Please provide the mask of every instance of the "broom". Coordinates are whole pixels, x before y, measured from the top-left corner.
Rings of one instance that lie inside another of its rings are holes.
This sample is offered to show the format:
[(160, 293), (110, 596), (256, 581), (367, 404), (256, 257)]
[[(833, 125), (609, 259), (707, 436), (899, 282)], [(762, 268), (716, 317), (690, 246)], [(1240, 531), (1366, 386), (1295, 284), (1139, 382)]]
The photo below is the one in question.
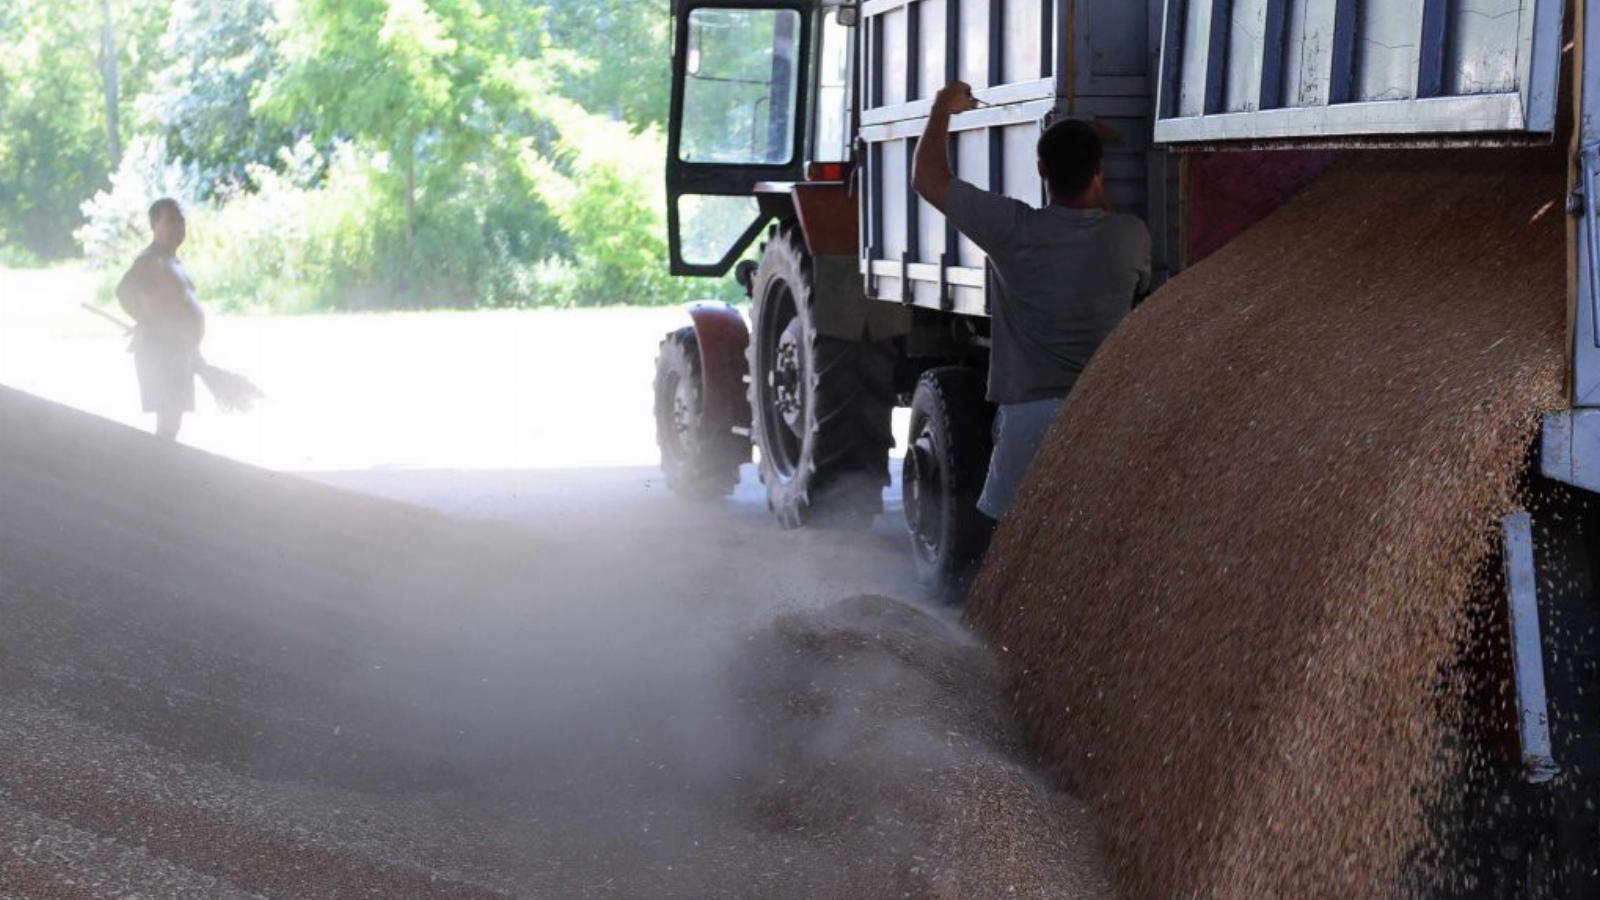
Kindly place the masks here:
[[(211, 364), (197, 354), (195, 372), (212, 396), (220, 409), (225, 412), (249, 412), (257, 401), (265, 398), (265, 393), (246, 377), (241, 374)], [(83, 302), (82, 308), (93, 314), (114, 324), (128, 334), (132, 334), (136, 326), (113, 314)]]

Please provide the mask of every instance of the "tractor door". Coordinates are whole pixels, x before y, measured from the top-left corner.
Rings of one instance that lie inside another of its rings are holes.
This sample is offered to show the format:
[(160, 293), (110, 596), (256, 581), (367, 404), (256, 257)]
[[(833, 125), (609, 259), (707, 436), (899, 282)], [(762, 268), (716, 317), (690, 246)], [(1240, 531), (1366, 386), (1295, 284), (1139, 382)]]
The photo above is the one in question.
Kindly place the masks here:
[(768, 222), (753, 191), (759, 181), (800, 181), (803, 172), (814, 3), (795, 0), (680, 0), (675, 5), (673, 73), (667, 164), (668, 222), (672, 272), (677, 275), (722, 276)]

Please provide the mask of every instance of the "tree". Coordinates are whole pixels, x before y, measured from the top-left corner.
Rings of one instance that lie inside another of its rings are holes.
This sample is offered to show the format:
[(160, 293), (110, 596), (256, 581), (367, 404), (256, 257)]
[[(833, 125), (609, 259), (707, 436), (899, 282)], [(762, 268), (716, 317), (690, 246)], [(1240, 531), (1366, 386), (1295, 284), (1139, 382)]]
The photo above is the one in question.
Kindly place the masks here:
[(106, 171), (106, 136), (100, 115), (98, 69), (95, 58), (98, 33), (84, 23), (95, 21), (70, 4), (39, 0), (24, 0), (10, 5), (0, 22), (0, 161), (0, 235), (7, 244), (45, 258), (70, 253), (78, 204), (92, 194)]
[(639, 129), (609, 117), (592, 115), (563, 98), (546, 98), (541, 102), (560, 131), (551, 155), (526, 149), (521, 160), (540, 197), (553, 212), (571, 242), (576, 272), (573, 302), (598, 304), (619, 303), (660, 303), (686, 299), (704, 287), (670, 277), (666, 264), (663, 185), (658, 169), (639, 165), (640, 159), (661, 159), (665, 150), (665, 139), (654, 125)]
[(549, 0), (547, 17), (548, 46), (562, 49), (560, 92), (589, 111), (622, 119), (636, 126), (665, 125), (670, 84), (670, 56), (671, 10), (667, 0)]
[(137, 108), (141, 122), (164, 137), (170, 152), (197, 165), (210, 186), (244, 182), (251, 165), (277, 165), (281, 148), (289, 147), (311, 129), (304, 121), (256, 115), (251, 109), (256, 99), (279, 73), (284, 63), (274, 37), (278, 32), (274, 0), (176, 0), (159, 44), (164, 64), (154, 75), (149, 90), (138, 98)]
[(128, 133), (130, 99), (144, 88), (150, 67), (156, 62), (155, 43), (165, 20), (166, 3), (161, 0), (130, 0), (115, 4), (102, 0), (12, 0), (0, 5), (0, 241), (44, 259), (72, 254), (80, 205), (104, 185)]
[(510, 65), (510, 50), (524, 20), (538, 15), (527, 7), (507, 1), (487, 10), (475, 0), (302, 0), (287, 17), (283, 46), (287, 71), (263, 101), (262, 108), (282, 118), (314, 117), (322, 138), (345, 137), (377, 144), (399, 170), (408, 258), (414, 250), (419, 198), (433, 172), (446, 173), (490, 142), (495, 114), (515, 97), (496, 74)]
[(120, 120), (120, 51), (118, 43), (116, 22), (110, 0), (100, 0), (101, 20), (100, 68), (101, 66), (108, 147), (108, 171), (115, 171), (122, 162), (122, 144)]

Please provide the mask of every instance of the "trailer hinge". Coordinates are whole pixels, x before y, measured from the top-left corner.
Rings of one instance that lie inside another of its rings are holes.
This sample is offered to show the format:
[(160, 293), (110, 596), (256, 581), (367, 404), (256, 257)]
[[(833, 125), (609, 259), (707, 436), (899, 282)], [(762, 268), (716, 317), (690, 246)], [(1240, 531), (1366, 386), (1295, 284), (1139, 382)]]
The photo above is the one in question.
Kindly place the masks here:
[(939, 262), (939, 280), (938, 285), (940, 308), (942, 312), (951, 312), (954, 308), (954, 290), (949, 278), (949, 273), (951, 265), (951, 254), (947, 251), (940, 253)]

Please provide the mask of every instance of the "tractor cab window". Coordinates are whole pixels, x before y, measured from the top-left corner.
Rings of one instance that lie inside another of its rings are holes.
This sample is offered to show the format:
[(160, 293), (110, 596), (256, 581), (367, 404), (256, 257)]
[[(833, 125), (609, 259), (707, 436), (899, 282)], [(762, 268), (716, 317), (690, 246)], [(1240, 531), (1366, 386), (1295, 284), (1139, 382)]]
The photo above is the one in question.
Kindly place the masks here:
[(677, 210), (681, 231), (681, 258), (692, 265), (710, 265), (718, 263), (739, 243), (750, 222), (759, 216), (759, 206), (756, 198), (749, 196), (721, 196), (688, 194), (677, 198)]
[(792, 163), (794, 153), (802, 19), (797, 11), (786, 9), (696, 8), (689, 16), (679, 157), (685, 163), (725, 163), (780, 166)]

